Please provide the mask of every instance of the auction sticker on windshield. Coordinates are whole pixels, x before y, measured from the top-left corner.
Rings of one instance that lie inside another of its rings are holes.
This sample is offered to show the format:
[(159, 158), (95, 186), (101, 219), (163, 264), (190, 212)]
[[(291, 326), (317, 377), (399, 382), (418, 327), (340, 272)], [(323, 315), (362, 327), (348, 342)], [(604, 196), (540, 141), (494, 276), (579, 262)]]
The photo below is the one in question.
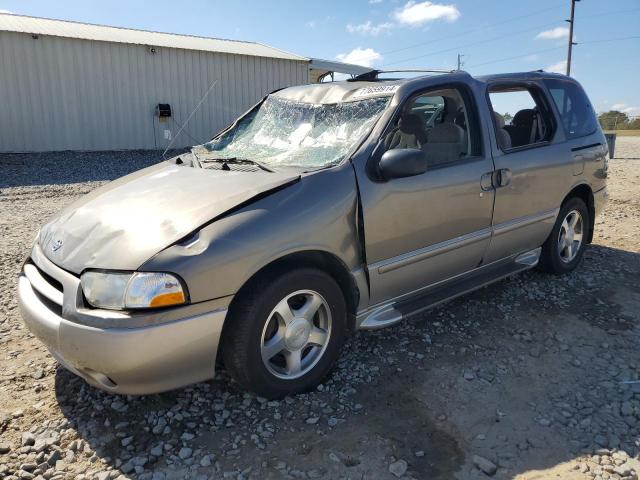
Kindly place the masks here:
[(390, 95), (394, 93), (399, 87), (399, 85), (382, 85), (378, 86), (366, 87), (356, 90), (352, 96), (352, 98), (363, 98), (377, 96), (386, 95)]

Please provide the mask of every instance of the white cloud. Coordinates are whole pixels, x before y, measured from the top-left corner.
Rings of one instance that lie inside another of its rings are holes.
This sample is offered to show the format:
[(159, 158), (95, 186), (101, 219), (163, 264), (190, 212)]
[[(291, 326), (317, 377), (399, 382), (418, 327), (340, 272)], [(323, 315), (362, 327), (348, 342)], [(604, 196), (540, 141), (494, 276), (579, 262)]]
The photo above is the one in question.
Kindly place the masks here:
[[(417, 2), (414, 0), (410, 0), (401, 8), (396, 10), (390, 15), (393, 21), (389, 21), (375, 24), (369, 20), (360, 24), (347, 24), (346, 28), (349, 33), (374, 36), (377, 36), (394, 28), (403, 26), (416, 27), (421, 26), (429, 22), (440, 20), (444, 20), (450, 22), (457, 20), (460, 16), (460, 12), (454, 4), (439, 4), (429, 1)], [(370, 5), (380, 3), (384, 0), (369, 0)]]
[(539, 55), (537, 54), (532, 54), (525, 56), (523, 59), (528, 62), (531, 62), (536, 61), (539, 59)]
[(640, 107), (629, 106), (628, 104), (624, 103), (616, 103), (616, 104), (611, 105), (610, 110), (621, 111), (619, 112), (625, 113), (629, 115), (640, 115)]
[(13, 14), (13, 12), (8, 10), (0, 9), (0, 14)]
[(349, 33), (357, 33), (363, 35), (367, 35), (376, 36), (383, 32), (393, 28), (393, 24), (389, 22), (374, 24), (370, 21), (365, 22), (365, 23), (357, 25), (347, 24), (346, 28)]
[(349, 63), (370, 67), (375, 63), (379, 62), (382, 58), (380, 53), (371, 48), (363, 48), (357, 47), (350, 52), (345, 54), (339, 54), (335, 57), (342, 62)]
[(460, 12), (455, 5), (451, 4), (447, 5), (443, 4), (438, 4), (427, 1), (417, 3), (413, 0), (410, 0), (401, 8), (394, 12), (393, 17), (399, 24), (415, 27), (432, 21), (443, 20), (450, 22), (457, 20), (460, 16)]
[(536, 36), (537, 39), (549, 40), (567, 38), (569, 35), (569, 27), (557, 27), (552, 29), (551, 29), (540, 32)]
[(317, 26), (317, 22), (314, 20), (310, 20), (305, 23), (305, 26), (312, 29), (316, 27)]
[(566, 73), (566, 60), (565, 60), (558, 62), (551, 65), (547, 66), (544, 70), (548, 72), (564, 74)]

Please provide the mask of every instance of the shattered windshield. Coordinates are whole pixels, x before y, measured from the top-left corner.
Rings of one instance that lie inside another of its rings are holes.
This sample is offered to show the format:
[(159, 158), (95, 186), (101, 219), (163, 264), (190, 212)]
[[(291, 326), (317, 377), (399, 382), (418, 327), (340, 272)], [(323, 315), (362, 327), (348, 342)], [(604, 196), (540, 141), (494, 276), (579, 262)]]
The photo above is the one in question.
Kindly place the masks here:
[(332, 104), (315, 104), (301, 103), (284, 99), (271, 95), (255, 110), (218, 138), (204, 145), (210, 156), (216, 159), (246, 159), (271, 167), (297, 167), (310, 169), (326, 167), (340, 162), (351, 148), (369, 131), (378, 116), (387, 105), (389, 97), (381, 97), (357, 101)]

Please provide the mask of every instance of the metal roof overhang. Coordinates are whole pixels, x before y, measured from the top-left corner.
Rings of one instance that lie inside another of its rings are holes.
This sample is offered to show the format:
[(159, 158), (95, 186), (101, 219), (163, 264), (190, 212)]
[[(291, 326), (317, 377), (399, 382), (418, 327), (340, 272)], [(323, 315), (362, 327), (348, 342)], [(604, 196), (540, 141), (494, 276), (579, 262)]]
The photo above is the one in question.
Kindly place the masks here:
[(92, 24), (79, 22), (0, 13), (0, 31), (88, 40), (172, 48), (282, 59), (296, 61), (308, 62), (309, 58), (293, 54), (265, 45), (253, 42), (230, 40), (188, 35), (157, 32), (126, 28)]
[(322, 80), (322, 77), (334, 73), (340, 73), (355, 76), (371, 71), (373, 68), (358, 65), (334, 61), (315, 58), (311, 58), (309, 64), (310, 77), (309, 80), (312, 83), (317, 83)]

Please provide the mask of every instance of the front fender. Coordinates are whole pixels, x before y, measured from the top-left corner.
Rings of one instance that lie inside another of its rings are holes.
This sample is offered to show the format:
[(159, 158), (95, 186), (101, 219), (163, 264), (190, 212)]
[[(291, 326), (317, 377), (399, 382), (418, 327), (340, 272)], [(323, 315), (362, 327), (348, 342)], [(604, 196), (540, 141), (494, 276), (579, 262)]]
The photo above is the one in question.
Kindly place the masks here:
[(349, 163), (340, 166), (306, 175), (298, 182), (273, 193), (227, 215), (206, 226), (189, 238), (162, 251), (139, 268), (144, 271), (167, 271), (177, 273), (187, 284), (192, 303), (198, 302), (235, 294), (249, 278), (261, 269), (276, 260), (292, 253), (309, 250), (322, 251), (336, 255), (351, 271), (362, 266), (357, 228), (357, 188), (353, 171)]

